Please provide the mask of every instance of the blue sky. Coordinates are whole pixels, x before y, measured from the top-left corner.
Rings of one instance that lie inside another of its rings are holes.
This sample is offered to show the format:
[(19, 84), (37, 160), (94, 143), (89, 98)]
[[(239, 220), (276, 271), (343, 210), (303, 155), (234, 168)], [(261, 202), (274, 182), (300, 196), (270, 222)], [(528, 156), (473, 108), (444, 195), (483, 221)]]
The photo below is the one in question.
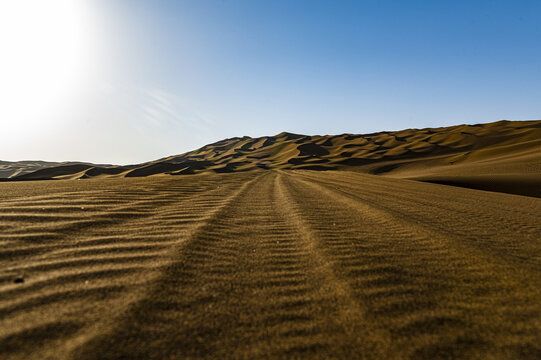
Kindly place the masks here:
[[(18, 120), (9, 148), (0, 148), (0, 160), (39, 158), (47, 160), (79, 160), (113, 163), (135, 163), (184, 152), (227, 137), (272, 135), (284, 131), (311, 134), (357, 133), (496, 121), (502, 119), (541, 119), (541, 1), (337, 1), (297, 0), (281, 1), (187, 0), (183, 1), (89, 0), (78, 14), (85, 19), (80, 42), (85, 44), (81, 79), (70, 87), (70, 97), (58, 102), (51, 115)], [(17, 136), (26, 120), (26, 137)], [(38, 117), (41, 127), (35, 126)]]

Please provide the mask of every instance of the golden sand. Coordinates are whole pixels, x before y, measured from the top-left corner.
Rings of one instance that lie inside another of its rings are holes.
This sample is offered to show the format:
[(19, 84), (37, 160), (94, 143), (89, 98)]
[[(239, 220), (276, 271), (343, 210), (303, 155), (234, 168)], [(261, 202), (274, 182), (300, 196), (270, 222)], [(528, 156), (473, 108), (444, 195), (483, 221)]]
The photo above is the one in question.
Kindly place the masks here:
[(264, 359), (339, 359), (537, 359), (541, 355), (541, 199), (344, 171), (262, 170), (249, 172), (140, 178), (40, 181), (0, 183), (0, 359)]

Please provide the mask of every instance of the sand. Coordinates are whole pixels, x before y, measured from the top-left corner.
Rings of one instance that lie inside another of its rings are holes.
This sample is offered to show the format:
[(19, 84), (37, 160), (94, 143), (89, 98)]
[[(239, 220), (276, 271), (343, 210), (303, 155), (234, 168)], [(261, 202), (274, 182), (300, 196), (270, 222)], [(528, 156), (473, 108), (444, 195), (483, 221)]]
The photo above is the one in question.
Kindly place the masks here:
[[(314, 171), (286, 169), (139, 178), (98, 178), (79, 181), (68, 180), (0, 182), (0, 359), (300, 359), (346, 358), (351, 359), (541, 359), (541, 200), (537, 198), (402, 179), (400, 173), (427, 177), (442, 173), (435, 165), (424, 173), (420, 170), (400, 169), (395, 176), (378, 176), (350, 171)], [(250, 146), (261, 146), (267, 139)]]
[(411, 129), (364, 134), (319, 135), (309, 136), (284, 132), (277, 135), (257, 138), (241, 137), (226, 139), (183, 154), (171, 156), (146, 163), (125, 166), (96, 165), (85, 163), (66, 163), (55, 166), (41, 164), (36, 171), (37, 162), (32, 163), (32, 172), (27, 162), (0, 164), (0, 177), (7, 177), (11, 180), (74, 179), (136, 177), (242, 172), (260, 170), (343, 170), (422, 181), (530, 196), (541, 197), (541, 120), (533, 121), (503, 121), (473, 125), (461, 125), (437, 128)]

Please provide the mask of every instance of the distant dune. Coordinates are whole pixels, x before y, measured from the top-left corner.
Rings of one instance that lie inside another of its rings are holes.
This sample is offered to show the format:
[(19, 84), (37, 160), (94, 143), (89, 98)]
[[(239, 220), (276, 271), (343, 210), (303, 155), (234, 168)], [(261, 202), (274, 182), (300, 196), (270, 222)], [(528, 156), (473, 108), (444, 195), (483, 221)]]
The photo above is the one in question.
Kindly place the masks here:
[(0, 161), (0, 179), (7, 179), (35, 172), (36, 171), (52, 167), (67, 165), (82, 164), (80, 163), (72, 163), (37, 161), (18, 161), (16, 162)]
[[(14, 162), (4, 161), (0, 161), (0, 181), (4, 180), (25, 179), (25, 175), (30, 175), (30, 178), (35, 179), (51, 179), (56, 177), (58, 173), (73, 173), (73, 169), (88, 169), (92, 167), (104, 168), (104, 169), (112, 167), (114, 165), (102, 165), (80, 162), (53, 162), (41, 161), (20, 161)], [(66, 169), (65, 171), (57, 170), (46, 171), (46, 169), (57, 169), (55, 168)]]
[(35, 162), (31, 165), (22, 162), (19, 168), (12, 162), (2, 176), (15, 180), (84, 179), (98, 177), (142, 177), (164, 175), (179, 175), (209, 173), (223, 173), (270, 169), (293, 170), (345, 170), (489, 190), (541, 197), (541, 120), (533, 121), (501, 121), (485, 124), (391, 131), (360, 135), (350, 134), (317, 136), (308, 136), (283, 132), (277, 135), (257, 138), (237, 137), (223, 140), (184, 154), (172, 156), (143, 164), (127, 166), (104, 166), (88, 164), (39, 164)]

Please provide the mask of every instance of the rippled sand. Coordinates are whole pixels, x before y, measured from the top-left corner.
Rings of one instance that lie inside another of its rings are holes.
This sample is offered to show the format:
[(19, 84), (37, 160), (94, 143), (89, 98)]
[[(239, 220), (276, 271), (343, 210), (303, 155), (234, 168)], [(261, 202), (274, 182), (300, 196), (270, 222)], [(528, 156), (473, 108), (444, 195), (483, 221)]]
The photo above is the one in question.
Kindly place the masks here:
[(340, 171), (316, 172), (297, 170), (144, 178), (0, 183), (0, 359), (214, 359), (301, 358), (434, 359), (441, 358), (486, 359), (541, 359), (541, 199)]

